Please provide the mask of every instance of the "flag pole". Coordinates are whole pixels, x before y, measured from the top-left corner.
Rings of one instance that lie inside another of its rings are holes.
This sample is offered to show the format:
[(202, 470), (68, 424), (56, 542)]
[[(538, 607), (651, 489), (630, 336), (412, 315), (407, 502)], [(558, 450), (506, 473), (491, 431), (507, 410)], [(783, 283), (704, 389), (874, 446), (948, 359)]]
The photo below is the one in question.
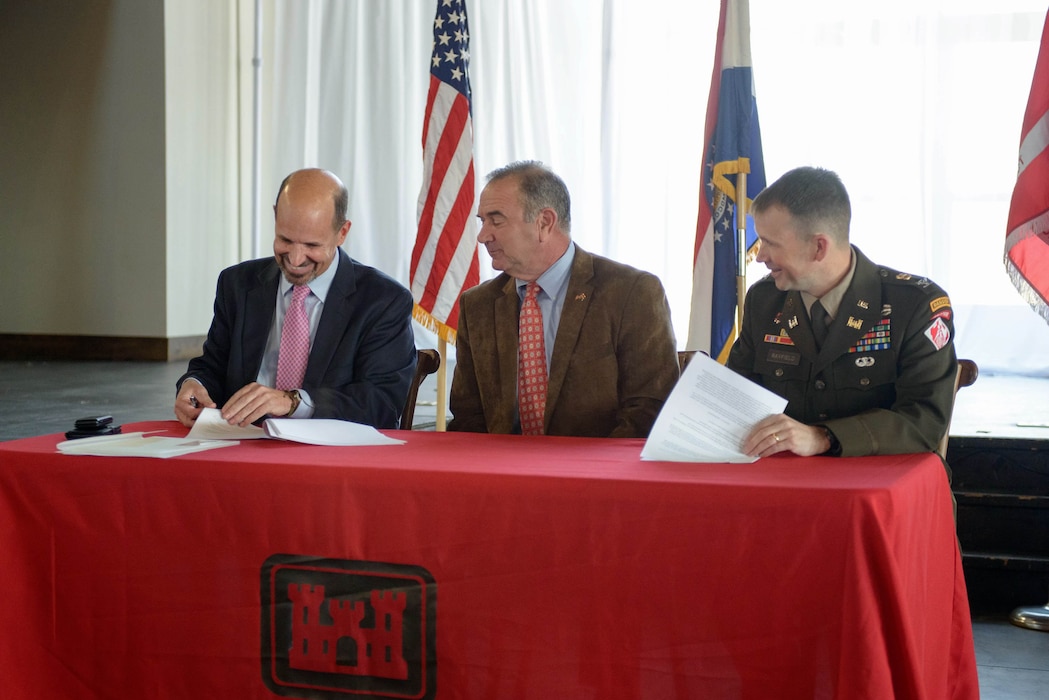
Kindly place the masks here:
[(446, 400), (447, 360), (447, 344), (444, 337), (438, 337), (438, 350), (441, 360), (437, 374), (436, 424), (434, 429), (438, 432), (442, 432), (446, 431), (446, 414), (445, 407), (447, 404)]
[(746, 283), (746, 267), (747, 247), (746, 240), (747, 228), (746, 224), (747, 204), (747, 174), (741, 166), (736, 179), (737, 249), (737, 279), (736, 322), (737, 338), (742, 331), (742, 321), (744, 301), (747, 288)]
[(1023, 607), (1013, 610), (1010, 616), (1011, 623), (1018, 626), (1036, 630), (1049, 631), (1049, 602), (1045, 605), (1040, 607)]
[(471, 212), (475, 203), (472, 109), (469, 75), (469, 37), (466, 0), (434, 0), (436, 5), (426, 107), (422, 127), (423, 179), (418, 202), (417, 235), (409, 269), (410, 288), (415, 302), (413, 317), (438, 336), (437, 348), (441, 361), (436, 371), (437, 391), (435, 430), (446, 431), (448, 396), (448, 346), (455, 344), (459, 312), (459, 297), (463, 291), (479, 284), (478, 250)]

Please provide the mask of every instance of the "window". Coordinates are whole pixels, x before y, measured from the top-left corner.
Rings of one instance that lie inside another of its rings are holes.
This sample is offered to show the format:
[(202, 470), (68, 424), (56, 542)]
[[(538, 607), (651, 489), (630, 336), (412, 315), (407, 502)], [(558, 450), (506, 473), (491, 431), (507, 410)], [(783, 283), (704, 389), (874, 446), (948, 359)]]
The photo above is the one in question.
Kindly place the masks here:
[[(833, 0), (751, 0), (751, 42), (768, 180), (797, 165), (813, 163), (839, 172), (854, 201), (852, 240), (877, 262), (934, 279), (948, 290), (955, 304), (959, 353), (977, 360), (983, 371), (1012, 370), (1049, 375), (1049, 328), (1016, 294), (1002, 265), (1008, 204), (1015, 178), (1019, 137), (1046, 8), (1033, 0), (1004, 0), (991, 4), (969, 0), (890, 0), (858, 4)], [(573, 236), (582, 247), (657, 273), (667, 288), (680, 344), (687, 335), (703, 126), (718, 17), (717, 3), (651, 0), (642, 5), (624, 0), (468, 0), (478, 192), (485, 173), (512, 160), (533, 158), (545, 161), (565, 178), (573, 197)], [(331, 168), (351, 187), (349, 253), (407, 282), (422, 168), (420, 140), (435, 3), (404, 0), (376, 2), (269, 0), (264, 17), (267, 38), (263, 60), (262, 207), (268, 207), (278, 183), (289, 170), (310, 164)], [(482, 278), (491, 274), (488, 256), (480, 251)]]

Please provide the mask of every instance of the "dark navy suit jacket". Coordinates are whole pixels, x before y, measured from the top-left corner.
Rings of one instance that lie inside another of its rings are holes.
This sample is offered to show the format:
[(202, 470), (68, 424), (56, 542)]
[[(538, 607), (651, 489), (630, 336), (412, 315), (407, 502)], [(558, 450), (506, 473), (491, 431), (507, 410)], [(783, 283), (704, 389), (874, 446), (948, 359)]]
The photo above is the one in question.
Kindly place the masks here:
[[(341, 250), (335, 277), (328, 292), (310, 354), (302, 389), (308, 392), (315, 406), (314, 418), (334, 418), (368, 424), (378, 428), (396, 428), (416, 366), (416, 351), (411, 323), (413, 300), (409, 290), (379, 270), (358, 263)], [(273, 257), (244, 262), (224, 270), (219, 276), (214, 307), (214, 317), (201, 356), (190, 361), (186, 374), (177, 382), (179, 387), (188, 376), (199, 380), (219, 407), (239, 389), (257, 379), (275, 310), (280, 270)]]

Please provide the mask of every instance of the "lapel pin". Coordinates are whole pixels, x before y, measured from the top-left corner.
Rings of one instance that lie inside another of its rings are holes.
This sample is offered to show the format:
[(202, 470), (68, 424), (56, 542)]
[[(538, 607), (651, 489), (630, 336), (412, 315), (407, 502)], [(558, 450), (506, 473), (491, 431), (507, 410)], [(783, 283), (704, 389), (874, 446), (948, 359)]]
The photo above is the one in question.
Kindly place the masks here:
[(580, 293), (575, 296), (575, 301), (581, 301), (586, 299), (586, 294), (584, 293)]

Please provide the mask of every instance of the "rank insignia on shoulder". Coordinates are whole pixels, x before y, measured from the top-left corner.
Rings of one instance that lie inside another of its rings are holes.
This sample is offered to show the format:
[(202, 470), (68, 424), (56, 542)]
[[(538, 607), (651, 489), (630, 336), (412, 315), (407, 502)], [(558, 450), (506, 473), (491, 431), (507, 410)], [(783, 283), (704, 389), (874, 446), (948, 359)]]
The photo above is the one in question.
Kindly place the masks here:
[(941, 318), (936, 318), (934, 322), (927, 328), (924, 334), (932, 343), (937, 350), (942, 349), (950, 340), (950, 330)]
[(897, 280), (907, 280), (911, 279), (911, 275), (906, 273), (899, 273), (895, 276)]
[(931, 312), (935, 313), (937, 311), (945, 307), (949, 307), (951, 306), (949, 298), (946, 296), (941, 296), (931, 301), (929, 305)]

